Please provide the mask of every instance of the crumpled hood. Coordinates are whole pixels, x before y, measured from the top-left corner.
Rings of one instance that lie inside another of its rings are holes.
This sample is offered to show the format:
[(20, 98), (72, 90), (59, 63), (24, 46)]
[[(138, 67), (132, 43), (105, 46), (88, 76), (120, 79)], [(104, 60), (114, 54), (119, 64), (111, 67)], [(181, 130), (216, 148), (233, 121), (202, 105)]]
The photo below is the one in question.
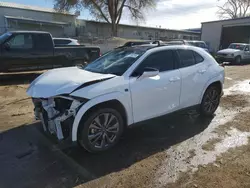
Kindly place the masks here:
[(218, 54), (222, 53), (229, 54), (241, 51), (237, 49), (231, 49), (227, 48), (229, 49), (224, 49), (217, 52)]
[(33, 81), (27, 90), (27, 94), (32, 97), (35, 98), (46, 98), (58, 95), (64, 94), (68, 94), (70, 93), (83, 84), (90, 82), (114, 77), (116, 75), (108, 74), (102, 74), (86, 71), (77, 67), (72, 67), (68, 68), (62, 68), (50, 70), (41, 75)]

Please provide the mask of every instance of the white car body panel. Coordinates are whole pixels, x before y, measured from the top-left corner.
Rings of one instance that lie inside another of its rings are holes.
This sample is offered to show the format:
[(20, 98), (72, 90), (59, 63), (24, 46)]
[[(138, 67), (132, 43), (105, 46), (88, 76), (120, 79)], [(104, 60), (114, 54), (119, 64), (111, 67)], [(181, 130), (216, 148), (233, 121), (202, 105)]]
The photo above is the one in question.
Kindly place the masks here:
[[(78, 97), (88, 99), (88, 101), (82, 105), (78, 111), (72, 107), (72, 113), (74, 116), (72, 131), (72, 141), (76, 141), (79, 124), (85, 113), (92, 107), (106, 101), (115, 100), (119, 101), (123, 106), (126, 113), (127, 125), (167, 114), (174, 111), (195, 105), (200, 104), (202, 96), (209, 85), (214, 82), (220, 82), (222, 85), (224, 81), (224, 69), (218, 65), (211, 55), (202, 49), (191, 46), (168, 46), (156, 47), (145, 52), (137, 61), (132, 64), (122, 76), (118, 76), (111, 74), (103, 74), (95, 73), (83, 70), (77, 67), (63, 68), (51, 70), (43, 74), (33, 81), (27, 91), (27, 94), (33, 98), (53, 98), (59, 95), (68, 94), (68, 97)], [(170, 71), (160, 72), (157, 76), (144, 78), (132, 77), (130, 76), (135, 69), (146, 57), (155, 52), (170, 49), (168, 50), (185, 49), (190, 49), (195, 51), (204, 57), (204, 61), (195, 65), (183, 68), (178, 68)], [(102, 80), (106, 80), (95, 83), (96, 80)], [(88, 84), (81, 88), (82, 84)], [(87, 85), (93, 81), (93, 84)], [(77, 99), (71, 99), (74, 101)], [(76, 104), (79, 104), (77, 100)]]
[(179, 103), (181, 84), (180, 72), (178, 69), (170, 71), (160, 72), (158, 76), (148, 78), (140, 79), (134, 77), (130, 78), (130, 86), (131, 98), (133, 106), (134, 122), (139, 122), (148, 119), (160, 116), (173, 111), (179, 108)]
[(224, 49), (217, 52), (220, 53), (225, 53), (229, 54), (237, 52), (240, 52), (242, 50), (235, 49), (231, 49), (227, 48), (229, 49)]
[(204, 60), (203, 62), (192, 66), (181, 68), (180, 71), (182, 80), (181, 91), (181, 95), (180, 100), (181, 108), (185, 108), (191, 106), (196, 105), (200, 103), (199, 97), (202, 92), (204, 88), (204, 83), (206, 83), (210, 79), (213, 74), (211, 71), (211, 66), (214, 66), (219, 67), (215, 64), (210, 62), (214, 61), (214, 59), (209, 55), (204, 55), (205, 52), (203, 50), (197, 49), (198, 53), (203, 56)]
[(33, 81), (27, 91), (27, 94), (35, 98), (46, 98), (56, 96), (56, 95), (67, 94), (71, 93), (71, 92), (82, 84), (92, 81), (102, 79), (111, 78), (115, 76), (116, 75), (94, 73), (87, 71), (81, 69), (77, 67), (72, 67), (68, 68), (62, 68), (50, 70), (43, 74)]

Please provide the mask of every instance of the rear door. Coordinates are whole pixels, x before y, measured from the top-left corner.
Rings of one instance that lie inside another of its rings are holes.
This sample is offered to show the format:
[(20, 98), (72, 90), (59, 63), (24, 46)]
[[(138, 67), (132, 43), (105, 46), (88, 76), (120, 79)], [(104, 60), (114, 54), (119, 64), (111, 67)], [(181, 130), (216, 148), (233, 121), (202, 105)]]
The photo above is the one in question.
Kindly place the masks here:
[[(166, 114), (176, 110), (179, 108), (179, 104), (181, 84), (180, 71), (176, 68), (174, 55), (172, 50), (166, 50), (162, 51), (155, 52), (146, 57), (135, 70), (130, 79), (130, 90), (132, 99), (133, 109), (134, 122), (139, 122), (148, 119)], [(140, 79), (136, 73), (142, 72), (146, 67), (157, 68), (160, 72), (158, 76), (144, 78)]]
[(34, 48), (34, 39), (32, 34), (26, 33), (15, 33), (4, 43), (8, 44), (9, 48), (4, 48), (2, 49), (1, 60), (1, 66), (5, 68), (2, 69), (12, 71), (25, 70), (29, 67), (30, 67), (32, 60), (33, 62), (34, 54), (33, 56)]
[(35, 46), (33, 54), (35, 59), (33, 63), (35, 65), (39, 68), (37, 69), (49, 69), (54, 67), (53, 65), (57, 63), (57, 58), (54, 57), (54, 43), (53, 43), (51, 35), (48, 33), (35, 33), (34, 36), (35, 42)]
[(180, 71), (182, 80), (181, 89), (180, 105), (182, 109), (183, 108), (189, 107), (198, 104), (200, 101), (200, 97), (204, 88), (204, 84), (210, 79), (208, 70), (209, 66), (209, 62), (206, 62), (204, 58), (198, 53), (192, 50), (184, 49), (178, 49), (177, 52), (179, 57), (180, 63)]

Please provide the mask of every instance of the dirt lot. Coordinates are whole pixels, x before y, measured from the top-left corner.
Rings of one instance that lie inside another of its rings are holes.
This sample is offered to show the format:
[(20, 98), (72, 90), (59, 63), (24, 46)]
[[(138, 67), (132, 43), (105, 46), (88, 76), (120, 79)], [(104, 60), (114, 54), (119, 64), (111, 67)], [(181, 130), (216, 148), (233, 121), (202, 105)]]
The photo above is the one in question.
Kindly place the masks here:
[(57, 144), (54, 140), (44, 135), (39, 129), (40, 123), (33, 120), (33, 108), (30, 100), (25, 93), (29, 82), (40, 74), (34, 73), (0, 75), (0, 174), (0, 187), (131, 187), (223, 187), (227, 188), (236, 187), (250, 187), (250, 145), (248, 141), (250, 134), (250, 98), (250, 65), (243, 66), (226, 66), (225, 89), (221, 104), (214, 117), (207, 119), (200, 118), (196, 113), (192, 112), (172, 115), (171, 117), (163, 117), (153, 121), (146, 125), (130, 129), (126, 132), (121, 141), (114, 149), (99, 155), (89, 154), (77, 147), (60, 149), (61, 145)]

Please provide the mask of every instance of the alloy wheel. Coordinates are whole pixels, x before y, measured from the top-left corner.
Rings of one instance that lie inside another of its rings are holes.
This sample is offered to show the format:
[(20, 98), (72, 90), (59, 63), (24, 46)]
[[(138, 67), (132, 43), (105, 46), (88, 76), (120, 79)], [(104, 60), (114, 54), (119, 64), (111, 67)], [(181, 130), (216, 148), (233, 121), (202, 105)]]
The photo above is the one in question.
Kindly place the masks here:
[(91, 145), (99, 149), (103, 149), (109, 146), (110, 144), (114, 143), (119, 133), (119, 123), (118, 119), (114, 114), (110, 113), (102, 113), (95, 117), (91, 123), (88, 130), (88, 139)]
[(205, 97), (204, 102), (204, 110), (209, 113), (212, 112), (214, 112), (218, 106), (220, 99), (218, 91), (215, 89), (211, 90), (210, 90)]

